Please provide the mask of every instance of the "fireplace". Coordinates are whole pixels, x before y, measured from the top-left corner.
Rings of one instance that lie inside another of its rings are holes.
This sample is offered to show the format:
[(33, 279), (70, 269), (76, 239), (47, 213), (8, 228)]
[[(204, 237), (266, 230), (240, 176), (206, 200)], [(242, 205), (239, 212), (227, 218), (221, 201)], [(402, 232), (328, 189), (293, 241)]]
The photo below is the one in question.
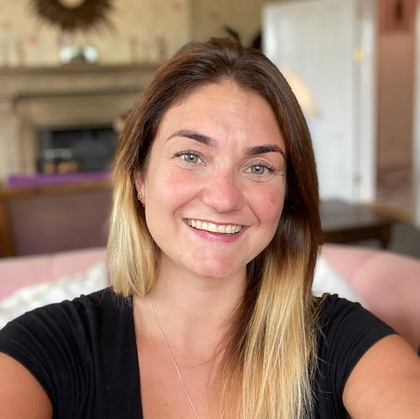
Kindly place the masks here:
[[(0, 183), (4, 183), (12, 175), (29, 175), (37, 173), (41, 168), (40, 163), (47, 150), (67, 150), (67, 157), (70, 152), (77, 156), (78, 170), (89, 171), (108, 167), (116, 144), (116, 135), (112, 128), (116, 120), (130, 109), (146, 87), (157, 68), (155, 65), (132, 65), (122, 66), (72, 65), (55, 68), (12, 69), (0, 69)], [(95, 151), (103, 155), (99, 160), (94, 158)], [(90, 152), (91, 158), (86, 157)]]
[(53, 128), (39, 128), (37, 131), (38, 158), (37, 171), (40, 173), (62, 173), (81, 172), (104, 171), (110, 168), (116, 149), (118, 135), (112, 126), (85, 126), (87, 127)]

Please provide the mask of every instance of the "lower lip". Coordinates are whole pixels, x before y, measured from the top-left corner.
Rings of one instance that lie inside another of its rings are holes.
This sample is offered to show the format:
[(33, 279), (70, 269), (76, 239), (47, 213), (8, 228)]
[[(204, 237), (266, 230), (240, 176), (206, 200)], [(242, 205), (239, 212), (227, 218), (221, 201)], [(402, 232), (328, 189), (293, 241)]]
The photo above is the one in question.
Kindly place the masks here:
[(246, 229), (246, 227), (242, 227), (241, 231), (237, 233), (233, 234), (227, 234), (215, 233), (208, 231), (204, 230), (200, 230), (192, 227), (186, 223), (188, 228), (195, 234), (200, 237), (208, 241), (227, 244), (232, 243), (238, 240)]

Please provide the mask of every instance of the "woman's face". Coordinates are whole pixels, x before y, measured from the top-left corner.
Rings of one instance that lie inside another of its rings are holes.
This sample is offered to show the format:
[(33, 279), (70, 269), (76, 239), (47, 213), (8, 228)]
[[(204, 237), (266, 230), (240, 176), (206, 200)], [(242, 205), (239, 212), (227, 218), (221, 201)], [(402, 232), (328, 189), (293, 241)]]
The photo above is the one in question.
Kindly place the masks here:
[(161, 251), (160, 271), (188, 273), (210, 278), (223, 278), (235, 275), (245, 275), (247, 264), (268, 246), (275, 233), (283, 207), (286, 181), (285, 164), (285, 144), (272, 109), (262, 97), (255, 93), (241, 89), (234, 83), (224, 82), (199, 88), (185, 100), (169, 109), (164, 116), (153, 144), (146, 173), (136, 175), (136, 188), (144, 197), (146, 220), (150, 233)]

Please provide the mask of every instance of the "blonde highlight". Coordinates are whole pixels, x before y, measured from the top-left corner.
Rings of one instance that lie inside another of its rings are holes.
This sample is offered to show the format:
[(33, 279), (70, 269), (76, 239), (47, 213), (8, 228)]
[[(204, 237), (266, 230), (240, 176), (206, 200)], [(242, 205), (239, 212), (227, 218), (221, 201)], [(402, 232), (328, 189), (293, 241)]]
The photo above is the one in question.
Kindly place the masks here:
[(282, 215), (275, 238), (264, 252), (248, 264), (247, 289), (242, 302), (232, 317), (232, 325), (223, 343), (222, 360), (218, 367), (218, 379), (212, 399), (215, 409), (227, 419), (301, 419), (309, 417), (313, 403), (312, 380), (316, 365), (316, 318), (320, 305), (311, 296), (311, 286), (320, 237), (320, 224), (318, 210), (318, 190), (314, 158), (308, 130), (298, 104), (285, 80), (272, 63), (258, 52), (243, 47), (231, 40), (212, 40), (205, 44), (194, 44), (186, 47), (158, 71), (151, 84), (131, 113), (121, 137), (114, 168), (114, 202), (108, 246), (110, 273), (114, 291), (122, 296), (144, 295), (151, 289), (158, 273), (159, 251), (148, 230), (144, 210), (138, 200), (134, 184), (135, 173), (145, 173), (150, 150), (161, 119), (168, 108), (202, 85), (229, 79), (240, 87), (257, 92), (268, 101), (276, 115), (286, 143), (287, 153), (287, 194)]

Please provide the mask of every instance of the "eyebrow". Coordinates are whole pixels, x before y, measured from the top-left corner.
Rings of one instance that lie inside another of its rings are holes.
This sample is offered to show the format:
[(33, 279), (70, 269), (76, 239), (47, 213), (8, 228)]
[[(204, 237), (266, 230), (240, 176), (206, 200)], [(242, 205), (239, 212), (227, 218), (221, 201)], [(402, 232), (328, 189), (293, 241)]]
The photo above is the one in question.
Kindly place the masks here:
[(191, 139), (210, 147), (214, 147), (215, 146), (215, 142), (212, 138), (202, 134), (200, 134), (196, 132), (188, 130), (180, 130), (175, 132), (165, 141), (168, 141), (173, 138), (176, 137), (183, 137)]
[(286, 155), (282, 148), (277, 145), (271, 144), (267, 144), (265, 145), (261, 145), (253, 147), (248, 148), (246, 152), (246, 154), (251, 156), (253, 155), (266, 154), (264, 153), (276, 152), (280, 153), (283, 157), (285, 159), (286, 159)]
[[(167, 140), (168, 141), (175, 137), (183, 137), (191, 139), (196, 141), (207, 146), (214, 148), (215, 146), (215, 141), (211, 137), (189, 130), (180, 130), (173, 133)], [(286, 154), (282, 148), (277, 145), (273, 144), (265, 144), (248, 148), (245, 154), (250, 156), (268, 153), (273, 152), (277, 152), (281, 154), (286, 161)]]

